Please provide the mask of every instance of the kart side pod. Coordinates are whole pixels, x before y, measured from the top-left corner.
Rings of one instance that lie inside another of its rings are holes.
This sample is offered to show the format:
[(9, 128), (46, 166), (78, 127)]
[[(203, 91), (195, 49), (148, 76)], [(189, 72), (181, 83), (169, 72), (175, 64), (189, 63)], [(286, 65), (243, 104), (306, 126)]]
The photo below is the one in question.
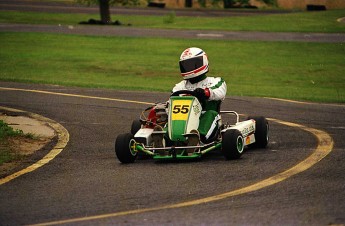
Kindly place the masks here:
[(241, 133), (244, 140), (244, 145), (249, 145), (255, 143), (255, 134), (254, 136), (256, 129), (256, 122), (254, 119), (250, 119), (245, 121), (239, 121), (239, 116), (237, 112), (233, 111), (220, 111), (220, 114), (232, 114), (236, 116), (236, 124), (227, 128), (223, 129), (221, 132), (222, 134), (226, 132), (228, 130), (237, 130)]

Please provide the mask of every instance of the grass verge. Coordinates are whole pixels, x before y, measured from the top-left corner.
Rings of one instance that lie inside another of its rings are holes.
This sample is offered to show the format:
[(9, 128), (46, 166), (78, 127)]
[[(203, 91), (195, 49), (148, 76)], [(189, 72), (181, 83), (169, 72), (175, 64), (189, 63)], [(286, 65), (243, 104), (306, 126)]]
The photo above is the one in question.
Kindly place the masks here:
[(62, 35), (27, 33), (0, 33), (1, 46), (0, 59), (0, 80), (7, 81), (55, 84), (70, 86), (93, 87), (129, 90), (170, 91), (174, 84), (180, 80), (178, 61), (179, 55), (186, 47), (195, 46), (203, 48), (208, 54), (210, 62), (210, 75), (223, 77), (228, 85), (228, 95), (247, 96), (263, 96), (321, 102), (345, 102), (345, 79), (344, 75), (345, 67), (345, 45), (341, 43), (308, 43), (286, 42), (254, 42), (226, 41), (150, 38), (106, 37), (95, 37), (68, 35)]
[[(270, 15), (247, 16), (225, 17), (193, 17), (175, 16), (174, 12), (169, 12), (164, 16), (150, 16), (128, 15), (122, 15), (112, 14), (112, 21), (118, 20), (125, 24), (131, 24), (135, 27), (156, 28), (181, 29), (216, 30), (241, 31), (254, 31), (277, 32), (338, 32), (342, 33), (345, 32), (345, 23), (338, 23), (337, 19), (345, 16), (345, 10), (329, 10), (320, 12), (300, 12)], [(11, 11), (2, 11), (0, 15), (0, 23), (15, 23), (38, 24), (75, 25), (82, 21), (86, 21), (91, 18), (99, 19), (99, 14), (80, 14), (76, 13), (72, 14), (60, 13), (29, 12)]]
[(4, 163), (9, 162), (13, 160), (19, 159), (21, 156), (11, 150), (8, 141), (9, 138), (18, 137), (24, 137), (32, 139), (34, 138), (33, 134), (24, 134), (22, 130), (15, 130), (6, 123), (4, 121), (0, 120), (0, 166)]

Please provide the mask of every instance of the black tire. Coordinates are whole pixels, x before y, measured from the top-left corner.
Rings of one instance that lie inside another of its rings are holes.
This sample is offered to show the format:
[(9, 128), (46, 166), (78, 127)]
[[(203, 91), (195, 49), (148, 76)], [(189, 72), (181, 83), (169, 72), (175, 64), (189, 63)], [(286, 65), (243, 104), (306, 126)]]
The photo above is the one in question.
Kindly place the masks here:
[(140, 120), (135, 120), (132, 122), (131, 129), (131, 134), (135, 135), (141, 128), (142, 124), (141, 124)]
[(137, 152), (132, 152), (130, 148), (130, 144), (133, 139), (133, 135), (131, 133), (127, 133), (125, 134), (121, 134), (116, 138), (115, 145), (115, 152), (117, 157), (121, 163), (133, 163), (135, 160), (137, 156)]
[(244, 142), (243, 137), (240, 131), (239, 130), (235, 130), (229, 129), (231, 130), (228, 130), (222, 134), (222, 152), (224, 156), (227, 160), (234, 159), (239, 159), (241, 156), (243, 152), (244, 148)]
[(254, 143), (248, 146), (250, 147), (257, 148), (266, 148), (268, 144), (269, 140), (269, 126), (268, 122), (266, 118), (261, 116), (251, 116), (247, 118), (250, 119), (252, 119), (256, 121), (256, 130), (254, 134), (255, 138), (255, 143)]

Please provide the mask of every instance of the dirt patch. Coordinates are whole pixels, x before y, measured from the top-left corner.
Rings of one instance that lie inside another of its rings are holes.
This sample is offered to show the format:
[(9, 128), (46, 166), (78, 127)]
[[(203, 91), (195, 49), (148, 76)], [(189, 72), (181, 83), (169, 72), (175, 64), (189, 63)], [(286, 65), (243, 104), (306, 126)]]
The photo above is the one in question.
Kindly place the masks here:
[(33, 139), (22, 137), (15, 137), (17, 138), (12, 138), (8, 139), (9, 146), (10, 148), (13, 152), (22, 156), (27, 156), (31, 155), (37, 151), (38, 150), (42, 149), (46, 144), (50, 142), (50, 139), (46, 138), (38, 138)]
[(9, 174), (19, 167), (23, 165), (27, 162), (30, 161), (30, 157), (37, 152), (44, 149), (45, 146), (51, 142), (51, 138), (43, 137), (33, 139), (19, 136), (15, 137), (10, 137), (0, 145), (0, 148), (6, 150), (10, 153), (13, 158), (10, 162), (4, 163), (0, 166), (0, 178), (5, 176)]

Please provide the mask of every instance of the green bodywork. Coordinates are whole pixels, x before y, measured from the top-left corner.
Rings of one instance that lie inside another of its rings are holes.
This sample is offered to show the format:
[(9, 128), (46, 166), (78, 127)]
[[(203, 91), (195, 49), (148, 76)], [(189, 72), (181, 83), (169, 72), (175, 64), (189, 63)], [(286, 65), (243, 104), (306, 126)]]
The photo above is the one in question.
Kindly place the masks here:
[(178, 96), (174, 96), (170, 98), (170, 103), (169, 110), (171, 117), (169, 120), (168, 130), (169, 136), (170, 139), (175, 142), (178, 141), (186, 141), (186, 137), (182, 135), (188, 131), (186, 131), (189, 118), (193, 102), (195, 98), (196, 97), (190, 96), (184, 96), (182, 97)]

